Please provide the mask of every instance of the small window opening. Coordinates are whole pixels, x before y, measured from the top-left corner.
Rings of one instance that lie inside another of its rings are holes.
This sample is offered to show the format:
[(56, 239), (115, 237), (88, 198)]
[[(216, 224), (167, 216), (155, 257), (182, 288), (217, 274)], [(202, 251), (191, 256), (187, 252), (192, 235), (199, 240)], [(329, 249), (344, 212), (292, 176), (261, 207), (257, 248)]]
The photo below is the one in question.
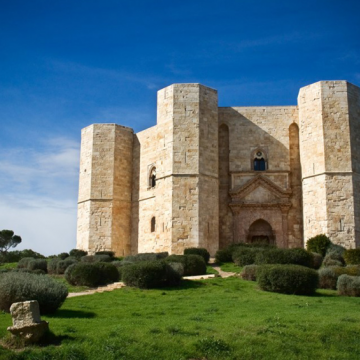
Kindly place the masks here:
[(156, 169), (157, 168), (153, 167), (150, 173), (149, 181), (149, 185), (152, 189), (153, 188), (156, 186)]
[(156, 221), (155, 217), (152, 217), (151, 222), (151, 232), (155, 232), (156, 222)]
[(339, 222), (339, 229), (340, 231), (344, 231), (345, 229), (344, 220), (342, 217)]

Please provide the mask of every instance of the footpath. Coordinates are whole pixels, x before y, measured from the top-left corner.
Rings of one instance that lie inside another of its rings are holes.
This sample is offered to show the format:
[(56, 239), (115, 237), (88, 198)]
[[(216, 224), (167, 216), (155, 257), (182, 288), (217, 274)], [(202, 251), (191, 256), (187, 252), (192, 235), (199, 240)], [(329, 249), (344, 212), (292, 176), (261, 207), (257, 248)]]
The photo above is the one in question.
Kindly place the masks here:
[[(80, 296), (89, 295), (97, 293), (101, 293), (111, 291), (122, 288), (126, 286), (123, 282), (116, 282), (105, 286), (96, 288), (80, 292), (69, 293), (68, 298)], [(215, 270), (217, 271), (220, 277), (225, 278), (236, 275), (235, 273), (222, 271), (220, 267), (215, 263), (215, 259), (210, 259), (209, 265)], [(190, 276), (186, 276), (182, 279), (191, 280), (204, 280), (213, 278), (217, 275), (214, 274), (204, 274), (206, 275)]]

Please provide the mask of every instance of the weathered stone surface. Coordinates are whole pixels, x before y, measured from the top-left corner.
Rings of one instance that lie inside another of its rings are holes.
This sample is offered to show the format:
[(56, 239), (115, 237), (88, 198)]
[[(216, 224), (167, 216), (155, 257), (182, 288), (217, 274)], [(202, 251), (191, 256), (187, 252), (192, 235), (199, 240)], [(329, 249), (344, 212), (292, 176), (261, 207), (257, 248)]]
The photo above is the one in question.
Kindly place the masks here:
[[(217, 107), (217, 91), (198, 84), (174, 84), (159, 91), (157, 101), (157, 125), (136, 134), (130, 129), (116, 124), (94, 124), (82, 130), (77, 247), (92, 252), (111, 249), (121, 256), (129, 253), (166, 251), (180, 255), (186, 247), (206, 247), (213, 256), (217, 250), (235, 242), (245, 242), (265, 238), (282, 247), (301, 247), (309, 237), (322, 233), (329, 235), (334, 242), (350, 248), (360, 246), (360, 88), (343, 81), (324, 81), (301, 88), (297, 106)], [(265, 171), (256, 171), (254, 160), (262, 158)], [(156, 184), (151, 183), (150, 178), (156, 172)]]
[(38, 342), (49, 329), (49, 324), (45, 321), (41, 321), (39, 307), (39, 303), (35, 300), (31, 301), (27, 301), (23, 302), (13, 303), (10, 308), (10, 312), (12, 316), (13, 326), (6, 329), (15, 336), (23, 339), (27, 343), (34, 343)]

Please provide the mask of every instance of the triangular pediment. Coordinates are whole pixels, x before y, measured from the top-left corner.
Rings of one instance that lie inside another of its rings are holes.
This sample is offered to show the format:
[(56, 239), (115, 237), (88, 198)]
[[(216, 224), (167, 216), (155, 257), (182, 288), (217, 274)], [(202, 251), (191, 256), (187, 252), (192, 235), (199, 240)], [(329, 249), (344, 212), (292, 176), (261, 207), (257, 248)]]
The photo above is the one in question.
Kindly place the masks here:
[(243, 197), (243, 201), (249, 203), (247, 202), (254, 203), (262, 203), (264, 202), (269, 203), (278, 202), (280, 196), (276, 196), (276, 194), (268, 189), (262, 186), (259, 186), (245, 196)]
[(281, 199), (288, 199), (291, 194), (291, 190), (284, 190), (277, 185), (269, 179), (261, 175), (258, 175), (244, 184), (230, 191), (230, 195), (233, 200), (248, 202), (256, 202), (269, 203), (281, 201)]

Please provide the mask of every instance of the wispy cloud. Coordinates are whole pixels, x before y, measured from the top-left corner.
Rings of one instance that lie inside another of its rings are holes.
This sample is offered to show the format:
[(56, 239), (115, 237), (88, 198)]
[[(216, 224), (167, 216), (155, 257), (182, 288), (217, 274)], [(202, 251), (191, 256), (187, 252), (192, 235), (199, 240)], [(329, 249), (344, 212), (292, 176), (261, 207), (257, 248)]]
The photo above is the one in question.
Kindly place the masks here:
[(39, 252), (48, 254), (69, 250), (75, 246), (76, 218), (76, 203), (78, 176), (79, 152), (79, 144), (71, 139), (65, 138), (50, 137), (45, 140), (37, 143), (31, 148), (0, 149), (3, 155), (0, 161), (0, 227), (12, 229), (23, 238), (23, 242), (19, 248), (32, 248)]

